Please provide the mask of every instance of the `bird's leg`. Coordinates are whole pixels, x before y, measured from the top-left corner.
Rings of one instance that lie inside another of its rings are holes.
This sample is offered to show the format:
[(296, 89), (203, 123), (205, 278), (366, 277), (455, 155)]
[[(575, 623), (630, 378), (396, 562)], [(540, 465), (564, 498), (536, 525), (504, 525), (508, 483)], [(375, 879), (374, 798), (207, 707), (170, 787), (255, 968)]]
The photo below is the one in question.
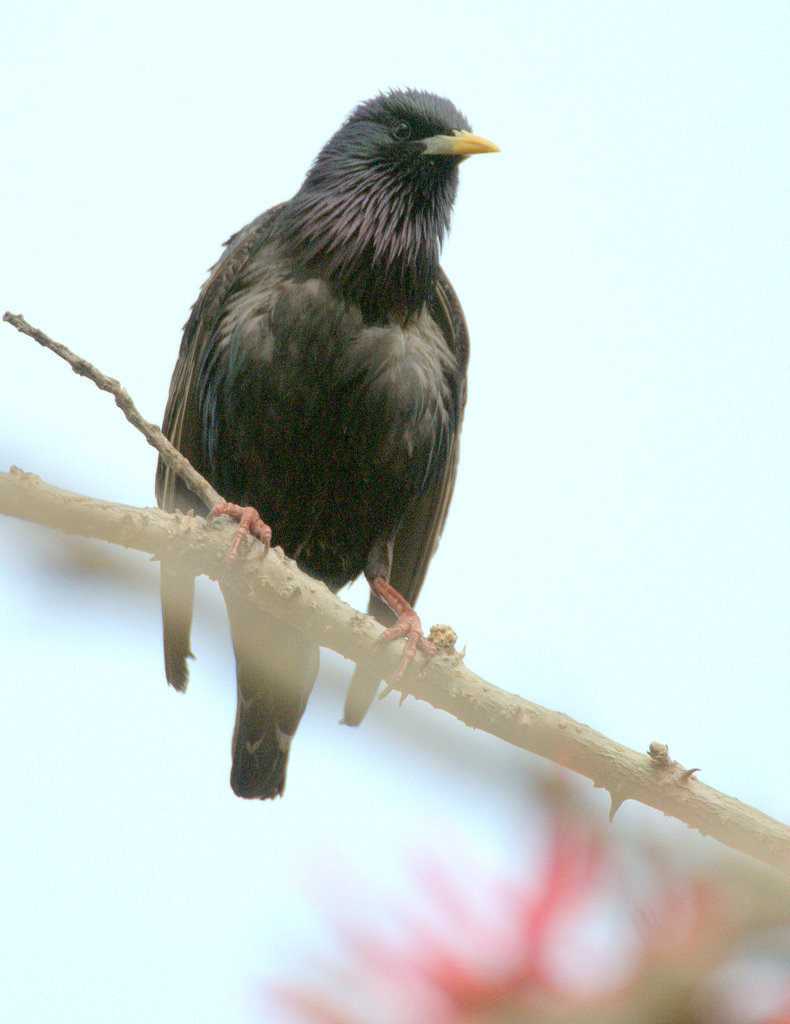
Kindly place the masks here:
[(255, 508), (251, 506), (241, 506), (223, 501), (214, 506), (207, 518), (212, 519), (222, 515), (226, 515), (238, 521), (239, 525), (227, 557), (228, 561), (233, 561), (237, 555), (244, 538), (251, 533), (258, 537), (264, 545), (267, 553), (270, 547), (272, 534), (271, 528), (264, 522)]
[(393, 678), (394, 683), (400, 680), (413, 660), (418, 649), (422, 651), (428, 661), (436, 654), (436, 647), (424, 637), (420, 620), (413, 608), (383, 576), (376, 576), (368, 580), (371, 590), (387, 604), (398, 616), (397, 622), (383, 632), (380, 638), (382, 642), (405, 637), (407, 642), (403, 657)]

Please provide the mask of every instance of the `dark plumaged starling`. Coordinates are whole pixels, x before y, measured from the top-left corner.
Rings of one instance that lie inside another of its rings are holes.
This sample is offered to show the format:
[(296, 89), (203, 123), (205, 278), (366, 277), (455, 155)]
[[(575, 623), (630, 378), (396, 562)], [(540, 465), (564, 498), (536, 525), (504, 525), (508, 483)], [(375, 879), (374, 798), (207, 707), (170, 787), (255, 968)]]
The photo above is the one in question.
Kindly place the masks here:
[[(431, 653), (413, 608), (447, 513), (456, 473), (459, 434), (465, 399), (468, 335), (461, 307), (438, 261), (457, 189), (459, 163), (470, 154), (496, 151), (496, 146), (472, 134), (467, 120), (449, 101), (427, 92), (409, 90), (388, 92), (358, 106), (320, 152), (295, 197), (258, 217), (231, 238), (200, 294), (186, 326), (165, 412), (164, 433), (230, 503), (215, 510), (241, 517), (244, 505), (258, 511), (274, 540), (306, 572), (335, 591), (364, 572), (371, 586), (370, 612), (407, 642), (402, 669), (419, 649)], [(241, 797), (268, 798), (283, 793), (289, 746), (318, 672), (318, 649), (285, 622), (263, 615), (225, 588), (237, 667), (238, 707), (233, 743), (232, 789)], [(166, 675), (176, 690), (187, 687), (194, 582), (165, 561), (161, 581)], [(167, 510), (207, 509), (160, 460), (156, 484), (158, 503)], [(358, 666), (346, 701), (345, 722), (357, 725), (366, 712), (380, 682), (375, 672)], [(261, 521), (252, 516), (260, 536), (267, 538)]]

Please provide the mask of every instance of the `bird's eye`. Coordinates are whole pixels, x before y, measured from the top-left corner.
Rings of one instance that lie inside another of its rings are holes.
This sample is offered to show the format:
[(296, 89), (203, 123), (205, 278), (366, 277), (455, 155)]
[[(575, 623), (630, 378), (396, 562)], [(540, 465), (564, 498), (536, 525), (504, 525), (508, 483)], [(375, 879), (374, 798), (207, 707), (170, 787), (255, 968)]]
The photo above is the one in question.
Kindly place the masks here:
[(393, 138), (399, 141), (404, 141), (410, 138), (411, 134), (411, 129), (408, 123), (404, 121), (400, 121), (393, 125), (391, 132)]

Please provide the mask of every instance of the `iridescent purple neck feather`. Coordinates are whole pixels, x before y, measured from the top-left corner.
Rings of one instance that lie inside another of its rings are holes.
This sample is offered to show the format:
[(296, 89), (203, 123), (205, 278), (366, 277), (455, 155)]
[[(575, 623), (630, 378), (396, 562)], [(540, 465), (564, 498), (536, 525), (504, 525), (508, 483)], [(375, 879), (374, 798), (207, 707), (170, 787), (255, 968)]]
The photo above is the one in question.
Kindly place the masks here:
[(366, 322), (405, 322), (417, 315), (436, 286), (442, 242), (449, 227), (458, 183), (458, 156), (426, 156), (420, 141), (438, 134), (470, 129), (466, 118), (448, 101), (427, 92), (407, 91), (387, 93), (357, 107), (317, 156), (301, 188), (283, 212), (283, 239), (290, 256), (301, 268), (304, 275), (324, 278), (340, 296), (359, 304)]

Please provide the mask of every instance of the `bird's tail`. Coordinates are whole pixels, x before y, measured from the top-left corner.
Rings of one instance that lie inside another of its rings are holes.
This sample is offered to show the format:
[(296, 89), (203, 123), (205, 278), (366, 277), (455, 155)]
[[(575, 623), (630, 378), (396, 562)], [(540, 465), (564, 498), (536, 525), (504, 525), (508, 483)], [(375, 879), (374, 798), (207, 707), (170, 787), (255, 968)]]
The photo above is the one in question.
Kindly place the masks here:
[(238, 693), (237, 713), (233, 739), (231, 786), (237, 796), (252, 799), (268, 799), (283, 793), (290, 743), (303, 713), (318, 671), (319, 660), (318, 649), (281, 620), (269, 617), (228, 590), (223, 590), (230, 622), (236, 660)]
[(163, 559), (160, 569), (160, 589), (162, 612), (164, 654), (167, 682), (180, 692), (186, 691), (189, 675), (187, 659), (193, 657), (190, 648), (190, 638), (194, 599), (194, 577), (179, 572), (175, 566)]

